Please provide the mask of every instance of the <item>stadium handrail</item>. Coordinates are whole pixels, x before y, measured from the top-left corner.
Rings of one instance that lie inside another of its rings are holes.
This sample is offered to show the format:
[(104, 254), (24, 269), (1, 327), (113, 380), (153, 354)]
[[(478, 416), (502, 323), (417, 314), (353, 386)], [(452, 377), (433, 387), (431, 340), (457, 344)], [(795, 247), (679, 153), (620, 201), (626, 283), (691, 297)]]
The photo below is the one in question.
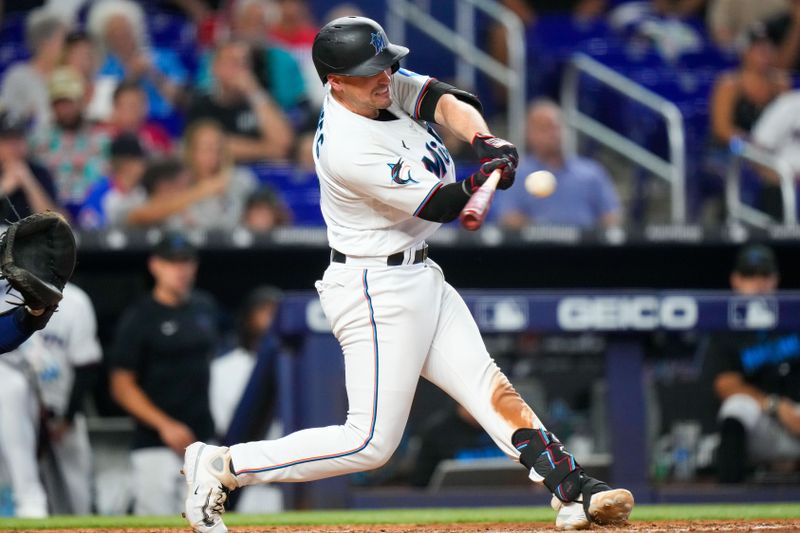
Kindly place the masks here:
[[(449, 27), (409, 0), (388, 0), (387, 5), (388, 34), (401, 45), (405, 40), (405, 23), (414, 26), (455, 55), (458, 82), (468, 89), (475, 88), (475, 72), (473, 66), (507, 88), (508, 93), (507, 121), (509, 130), (508, 137), (522, 152), (525, 146), (524, 121), (525, 114), (526, 60), (524, 24), (514, 12), (494, 0), (459, 0), (455, 2), (455, 30)], [(476, 8), (495, 20), (506, 28), (506, 42), (510, 64), (505, 65), (493, 58), (477, 45), (474, 20)]]
[[(568, 126), (565, 130), (565, 150), (570, 154), (575, 154), (577, 147), (577, 134), (582, 133), (641, 166), (669, 183), (671, 190), (671, 221), (675, 224), (683, 224), (686, 219), (686, 199), (685, 195), (686, 163), (684, 125), (683, 115), (677, 105), (583, 53), (576, 53), (572, 57), (565, 70), (561, 91), (561, 100), (565, 121)], [(657, 113), (666, 123), (670, 160), (668, 161), (580, 111), (578, 107), (578, 94), (580, 87), (580, 78), (582, 74), (593, 78)]]
[(729, 222), (743, 221), (760, 228), (766, 228), (774, 224), (774, 219), (762, 211), (743, 203), (740, 196), (740, 185), (742, 170), (742, 160), (746, 160), (774, 171), (779, 177), (783, 209), (783, 226), (793, 228), (797, 226), (796, 203), (796, 193), (793, 172), (786, 162), (774, 156), (766, 150), (745, 140), (737, 140), (736, 150), (731, 150), (731, 155), (725, 178), (725, 198)]

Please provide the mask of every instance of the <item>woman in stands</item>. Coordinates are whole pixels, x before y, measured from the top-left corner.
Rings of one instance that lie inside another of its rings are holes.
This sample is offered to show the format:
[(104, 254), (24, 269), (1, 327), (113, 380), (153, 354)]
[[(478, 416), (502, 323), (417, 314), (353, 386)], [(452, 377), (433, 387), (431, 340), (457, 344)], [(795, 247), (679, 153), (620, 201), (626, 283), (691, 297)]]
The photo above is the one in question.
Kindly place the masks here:
[(190, 206), (183, 215), (187, 226), (211, 229), (231, 229), (237, 226), (242, 218), (246, 199), (257, 186), (257, 180), (253, 172), (247, 167), (235, 166), (227, 149), (225, 132), (219, 124), (210, 119), (201, 119), (192, 123), (187, 129), (184, 136), (184, 160), (194, 183), (199, 184), (207, 180), (226, 179), (227, 185), (222, 193), (207, 198)]
[(777, 68), (777, 57), (775, 48), (761, 26), (756, 26), (748, 32), (741, 45), (741, 59), (739, 69), (721, 74), (717, 79), (711, 98), (710, 106), (711, 128), (714, 141), (719, 146), (728, 147), (735, 138), (746, 138), (762, 112), (771, 101), (791, 87), (790, 79), (786, 72)]
[(151, 119), (166, 119), (173, 113), (175, 106), (184, 94), (183, 87), (187, 80), (187, 72), (177, 55), (172, 50), (150, 47), (144, 12), (139, 4), (130, 0), (102, 0), (94, 3), (89, 13), (87, 26), (90, 34), (100, 45), (104, 55), (98, 75), (95, 98), (105, 98), (106, 110), (110, 112), (113, 89), (120, 81), (135, 81), (141, 84), (147, 94)]

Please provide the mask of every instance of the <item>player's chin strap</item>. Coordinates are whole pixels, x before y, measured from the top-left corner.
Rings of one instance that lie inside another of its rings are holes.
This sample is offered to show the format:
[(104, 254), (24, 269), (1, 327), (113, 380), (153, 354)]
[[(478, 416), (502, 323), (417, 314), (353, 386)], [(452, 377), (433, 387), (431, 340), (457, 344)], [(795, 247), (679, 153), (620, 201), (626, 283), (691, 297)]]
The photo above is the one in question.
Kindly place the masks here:
[(529, 469), (531, 479), (538, 482), (542, 482), (558, 499), (564, 502), (582, 502), (587, 513), (591, 495), (610, 488), (603, 482), (587, 476), (571, 454), (567, 452), (563, 444), (551, 433), (542, 427), (538, 429), (519, 429), (512, 435), (512, 443), (520, 453), (520, 462)]

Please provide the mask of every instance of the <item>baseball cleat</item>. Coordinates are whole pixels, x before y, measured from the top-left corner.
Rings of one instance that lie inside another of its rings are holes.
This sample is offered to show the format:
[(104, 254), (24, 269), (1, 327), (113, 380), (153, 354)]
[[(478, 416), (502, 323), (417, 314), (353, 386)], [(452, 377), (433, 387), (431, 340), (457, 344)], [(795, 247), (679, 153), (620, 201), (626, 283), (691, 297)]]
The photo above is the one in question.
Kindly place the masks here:
[(569, 531), (587, 529), (590, 527), (590, 522), (586, 515), (582, 503), (578, 502), (572, 502), (566, 503), (553, 496), (551, 502), (551, 507), (558, 513), (556, 519), (556, 530)]
[(588, 507), (584, 505), (582, 498), (576, 501), (567, 503), (561, 501), (553, 495), (551, 502), (551, 507), (558, 512), (556, 519), (556, 529), (568, 531), (588, 529), (592, 522), (602, 525), (620, 525), (626, 523), (632, 510), (634, 503), (633, 495), (627, 489), (611, 489), (592, 494)]
[(187, 495), (185, 501), (185, 510), (182, 514), (196, 533), (227, 533), (227, 528), (221, 518), (229, 491), (235, 489), (237, 485), (234, 477), (230, 470), (230, 454), (228, 448), (208, 445), (198, 441), (186, 448), (183, 470), (187, 484)]
[(588, 508), (588, 512), (590, 520), (598, 524), (604, 525), (613, 524), (623, 524), (627, 521), (634, 505), (634, 499), (632, 493), (625, 489), (613, 489), (605, 491), (599, 492), (592, 495)]

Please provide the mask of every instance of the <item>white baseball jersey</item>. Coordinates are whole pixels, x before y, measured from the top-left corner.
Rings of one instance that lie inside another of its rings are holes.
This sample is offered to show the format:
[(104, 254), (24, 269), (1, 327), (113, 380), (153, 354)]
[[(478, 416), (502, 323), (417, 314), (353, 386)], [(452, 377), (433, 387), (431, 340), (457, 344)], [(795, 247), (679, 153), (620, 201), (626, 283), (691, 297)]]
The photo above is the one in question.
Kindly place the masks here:
[(36, 332), (16, 350), (29, 363), (37, 375), (43, 403), (57, 415), (63, 415), (67, 409), (74, 380), (74, 367), (99, 362), (102, 354), (96, 333), (97, 328), (95, 314), (91, 301), (85, 292), (69, 282), (63, 290), (64, 296), (58, 308), (44, 329)]
[(401, 69), (392, 78), (390, 87), (392, 103), (388, 110), (397, 120), (375, 120), (351, 112), (334, 99), (327, 87), (314, 144), (313, 153), (321, 190), (321, 210), (326, 223), (329, 245), (347, 256), (362, 257), (390, 255), (417, 246), (441, 225), (415, 217), (435, 191), (443, 185), (455, 181), (455, 167), (449, 153), (438, 135), (427, 122), (419, 118), (419, 106), (432, 78)]
[(771, 151), (777, 158), (782, 160), (789, 166), (796, 176), (800, 176), (800, 91), (793, 91), (779, 97), (768, 106), (754, 126), (752, 133), (752, 139), (758, 145)]

